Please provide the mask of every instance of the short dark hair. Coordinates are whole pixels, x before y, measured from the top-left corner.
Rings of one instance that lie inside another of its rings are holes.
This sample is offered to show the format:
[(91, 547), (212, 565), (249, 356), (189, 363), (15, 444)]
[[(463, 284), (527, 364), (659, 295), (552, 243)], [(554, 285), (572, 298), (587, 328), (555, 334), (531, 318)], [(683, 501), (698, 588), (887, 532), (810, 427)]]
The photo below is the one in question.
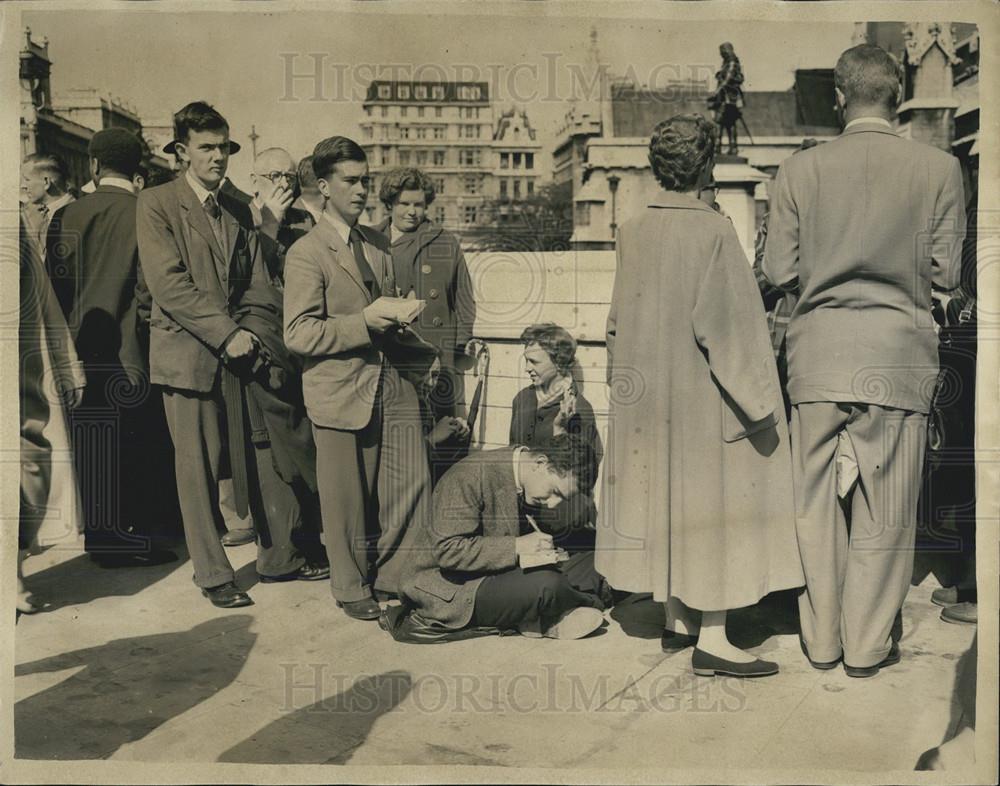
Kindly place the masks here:
[(521, 343), (526, 346), (535, 342), (547, 353), (554, 364), (559, 370), (565, 372), (569, 370), (575, 360), (577, 342), (566, 329), (552, 322), (534, 324), (524, 329), (520, 337)]
[(297, 166), (297, 172), (300, 188), (310, 188), (315, 189), (317, 186), (317, 179), (312, 164), (313, 157), (310, 155), (301, 159)]
[(694, 186), (700, 174), (714, 155), (717, 129), (716, 125), (700, 114), (675, 115), (657, 124), (650, 138), (648, 157), (655, 178), (664, 189), (670, 191), (685, 191)]
[(334, 136), (320, 141), (315, 147), (312, 154), (312, 166), (317, 179), (328, 179), (336, 164), (344, 160), (363, 162), (367, 162), (367, 157), (363, 149), (350, 138), (342, 136)]
[(423, 192), (428, 206), (433, 202), (436, 192), (431, 179), (420, 170), (416, 168), (403, 167), (394, 169), (387, 174), (379, 189), (379, 199), (389, 210), (395, 205), (403, 191), (410, 190), (419, 190)]
[(36, 153), (25, 156), (24, 163), (30, 165), (35, 169), (40, 170), (49, 176), (58, 188), (65, 190), (69, 185), (69, 169), (65, 160), (60, 155), (49, 153)]
[(141, 165), (143, 152), (141, 143), (136, 135), (123, 128), (113, 127), (96, 132), (88, 144), (88, 154), (95, 159), (104, 167), (131, 178), (136, 173)]
[(898, 60), (890, 53), (878, 46), (870, 44), (860, 44), (843, 52), (837, 62), (834, 71), (835, 86), (844, 94), (846, 102), (868, 106), (880, 105), (892, 109), (899, 95), (902, 77), (902, 69)]
[(562, 433), (527, 448), (531, 454), (545, 456), (553, 470), (562, 478), (571, 473), (576, 480), (578, 491), (588, 495), (593, 489), (597, 479), (598, 465), (597, 458), (593, 448), (587, 441), (575, 435)]
[(174, 114), (174, 139), (185, 144), (189, 138), (190, 132), (213, 131), (223, 131), (228, 134), (229, 126), (224, 117), (208, 103), (203, 101), (196, 101), (188, 104)]

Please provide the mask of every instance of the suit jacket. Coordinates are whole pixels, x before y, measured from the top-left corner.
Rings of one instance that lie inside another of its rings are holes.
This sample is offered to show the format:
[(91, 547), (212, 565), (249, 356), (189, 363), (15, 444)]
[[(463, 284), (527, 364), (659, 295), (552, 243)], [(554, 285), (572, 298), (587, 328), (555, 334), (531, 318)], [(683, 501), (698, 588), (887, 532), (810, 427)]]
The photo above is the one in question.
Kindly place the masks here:
[(432, 523), (414, 537), (413, 557), (401, 580), (401, 593), (408, 603), (423, 615), (450, 628), (461, 628), (468, 624), (472, 616), (477, 589), (487, 575), (507, 571), (517, 566), (515, 539), (520, 533), (520, 511), (513, 470), (513, 447), (474, 453), (453, 466), (440, 481), (434, 490)]
[(142, 273), (152, 299), (150, 318), (150, 382), (177, 389), (207, 392), (213, 390), (226, 341), (239, 328), (232, 315), (244, 294), (253, 287), (256, 302), (270, 301), (280, 310), (280, 296), (271, 286), (258, 233), (254, 230), (249, 208), (221, 190), (218, 198), (230, 253), (226, 259), (215, 237), (209, 219), (184, 176), (173, 181), (139, 193), (137, 213), (137, 236)]
[(65, 206), (54, 217), (48, 233), (46, 263), (54, 289), (81, 358), (86, 363), (109, 365), (121, 364), (133, 380), (146, 373), (145, 352), (141, 349), (137, 330), (136, 295), (138, 252), (136, 236), (136, 196), (131, 192), (111, 185), (101, 185), (92, 193)]
[[(308, 415), (316, 426), (359, 431), (370, 421), (384, 354), (369, 332), (362, 311), (374, 300), (363, 282), (352, 251), (329, 221), (321, 220), (309, 233), (293, 245), (286, 255), (284, 295), (284, 339), (288, 348), (303, 358), (303, 394)], [(363, 238), (366, 258), (384, 295), (395, 295), (395, 280), (386, 237), (371, 228), (358, 225)]]
[(963, 185), (958, 159), (935, 148), (898, 137), (892, 130), (878, 124), (858, 124), (833, 141), (802, 152), (783, 161), (774, 183), (763, 270), (769, 281), (784, 288), (799, 287), (800, 293), (787, 329), (789, 394), (793, 404), (815, 401), (861, 402), (927, 413), (938, 369), (937, 339), (931, 312), (931, 285), (949, 291), (959, 284), (961, 246), (965, 233)]
[[(412, 233), (405, 233), (390, 244), (397, 283), (401, 296), (406, 297), (411, 290), (416, 297), (427, 301), (427, 305), (412, 327), (423, 339), (437, 347), (441, 354), (442, 367), (448, 369), (454, 368), (456, 354), (461, 354), (472, 335), (476, 312), (472, 282), (466, 262), (456, 237), (442, 227), (426, 220)], [(391, 218), (376, 227), (388, 236)]]

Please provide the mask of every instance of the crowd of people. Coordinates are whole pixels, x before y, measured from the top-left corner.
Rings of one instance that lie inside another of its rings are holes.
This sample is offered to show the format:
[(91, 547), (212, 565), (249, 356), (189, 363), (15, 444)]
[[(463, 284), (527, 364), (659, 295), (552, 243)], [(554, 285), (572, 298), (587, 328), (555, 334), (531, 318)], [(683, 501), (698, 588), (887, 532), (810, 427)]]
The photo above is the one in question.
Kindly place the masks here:
[[(425, 643), (501, 634), (581, 639), (596, 630), (621, 593), (648, 593), (665, 607), (664, 652), (693, 647), (692, 668), (697, 675), (767, 676), (779, 666), (736, 647), (726, 635), (727, 614), (781, 590), (800, 590), (801, 647), (812, 666), (867, 678), (900, 660), (901, 610), (913, 569), (918, 501), (938, 370), (936, 305), (958, 297), (966, 205), (959, 163), (952, 155), (899, 137), (890, 124), (901, 90), (899, 63), (876, 46), (846, 50), (834, 70), (844, 135), (791, 156), (779, 168), (753, 267), (714, 201), (712, 178), (719, 128), (701, 115), (678, 115), (656, 125), (648, 155), (660, 192), (647, 208), (621, 224), (607, 333), (610, 414), (604, 442), (574, 374), (576, 342), (552, 322), (532, 325), (520, 335), (529, 384), (513, 399), (508, 448), (470, 451), (461, 377), (470, 360), (477, 303), (458, 238), (426, 217), (435, 187), (421, 170), (401, 167), (382, 178), (378, 195), (389, 217), (376, 228), (361, 223), (372, 185), (365, 152), (347, 136), (325, 138), (299, 163), (278, 147), (257, 154), (248, 195), (226, 178), (230, 156), (240, 150), (220, 112), (196, 101), (175, 113), (173, 152), (182, 166), (173, 181), (143, 189), (141, 143), (122, 128), (99, 131), (89, 143), (93, 192), (74, 201), (59, 157), (40, 153), (24, 161), (22, 360), (22, 548), (28, 549), (58, 487), (52, 448), (68, 443), (75, 472), (87, 552), (106, 568), (143, 567), (176, 559), (155, 537), (156, 526), (179, 516), (197, 588), (217, 608), (236, 608), (254, 602), (236, 582), (226, 546), (256, 542), (259, 582), (328, 581), (337, 607), (354, 620), (374, 620), (398, 642)], [(22, 584), (18, 609), (28, 614), (39, 607)]]

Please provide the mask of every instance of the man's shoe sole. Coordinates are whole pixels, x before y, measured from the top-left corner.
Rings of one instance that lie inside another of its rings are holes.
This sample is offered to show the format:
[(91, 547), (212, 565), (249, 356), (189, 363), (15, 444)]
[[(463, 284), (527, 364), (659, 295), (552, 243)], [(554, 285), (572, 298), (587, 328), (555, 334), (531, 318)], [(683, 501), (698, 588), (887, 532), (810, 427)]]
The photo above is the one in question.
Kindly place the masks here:
[(573, 640), (583, 638), (601, 627), (605, 617), (598, 609), (589, 607), (580, 607), (571, 610), (562, 616), (559, 620), (545, 628), (541, 635), (547, 638)]

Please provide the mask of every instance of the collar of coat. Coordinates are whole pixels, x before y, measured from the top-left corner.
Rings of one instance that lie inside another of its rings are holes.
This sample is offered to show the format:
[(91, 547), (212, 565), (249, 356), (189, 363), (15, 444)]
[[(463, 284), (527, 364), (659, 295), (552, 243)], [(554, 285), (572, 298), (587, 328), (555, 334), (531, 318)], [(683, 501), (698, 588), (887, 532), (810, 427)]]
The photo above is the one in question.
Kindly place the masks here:
[(873, 132), (891, 135), (898, 136), (895, 130), (880, 123), (874, 122), (867, 122), (863, 123), (859, 123), (843, 131), (841, 136), (853, 135), (858, 133)]
[(648, 207), (662, 208), (704, 210), (714, 214), (715, 212), (713, 208), (702, 201), (692, 192), (681, 192), (661, 190), (649, 203)]
[(426, 218), (413, 232), (405, 233), (397, 240), (393, 241), (391, 233), (391, 217), (373, 227), (389, 238), (392, 246), (405, 246), (415, 242), (423, 246), (428, 244), (437, 238), (442, 232), (444, 228)]

